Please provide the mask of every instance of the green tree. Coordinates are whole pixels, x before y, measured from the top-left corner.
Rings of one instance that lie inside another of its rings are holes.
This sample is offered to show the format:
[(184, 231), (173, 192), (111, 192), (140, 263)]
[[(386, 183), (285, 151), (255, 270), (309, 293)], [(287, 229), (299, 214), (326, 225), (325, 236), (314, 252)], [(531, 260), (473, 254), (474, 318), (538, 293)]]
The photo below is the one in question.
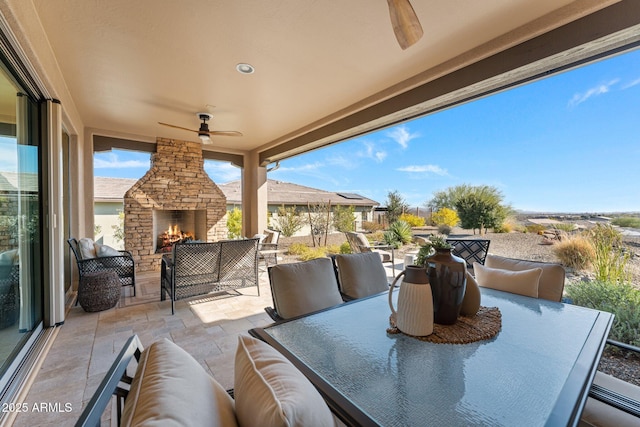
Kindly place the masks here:
[(298, 213), (294, 205), (287, 208), (283, 205), (278, 208), (278, 217), (272, 218), (273, 228), (281, 232), (284, 237), (291, 237), (304, 226), (304, 220)]
[(333, 226), (337, 231), (342, 232), (347, 232), (355, 230), (355, 206), (346, 206), (336, 205), (333, 211)]
[(406, 211), (410, 208), (404, 199), (397, 190), (388, 192), (386, 203), (387, 210), (386, 215), (388, 224), (391, 224), (399, 220), (400, 216)]
[(242, 212), (240, 208), (234, 207), (232, 211), (227, 211), (227, 219), (228, 239), (236, 239), (242, 237)]
[(116, 241), (116, 242), (120, 242), (124, 241), (124, 216), (125, 216), (123, 211), (118, 211), (118, 224), (116, 225), (112, 225), (111, 227), (113, 231), (113, 236)]

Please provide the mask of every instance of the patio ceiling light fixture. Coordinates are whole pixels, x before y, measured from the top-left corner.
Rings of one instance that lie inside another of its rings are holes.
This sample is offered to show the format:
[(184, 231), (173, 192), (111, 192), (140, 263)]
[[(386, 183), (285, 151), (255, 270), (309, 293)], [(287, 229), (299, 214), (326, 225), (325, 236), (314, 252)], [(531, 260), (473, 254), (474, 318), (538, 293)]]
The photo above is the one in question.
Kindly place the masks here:
[(191, 129), (187, 128), (166, 123), (158, 122), (159, 124), (170, 127), (184, 130), (192, 132), (196, 132), (203, 143), (209, 143), (212, 135), (217, 136), (243, 136), (242, 132), (234, 131), (214, 131), (210, 130), (207, 121), (211, 120), (213, 116), (208, 113), (200, 112), (196, 114), (197, 118), (202, 121), (198, 130)]
[(236, 69), (239, 73), (244, 74), (252, 74), (255, 72), (255, 68), (250, 64), (246, 63), (240, 63), (236, 65)]

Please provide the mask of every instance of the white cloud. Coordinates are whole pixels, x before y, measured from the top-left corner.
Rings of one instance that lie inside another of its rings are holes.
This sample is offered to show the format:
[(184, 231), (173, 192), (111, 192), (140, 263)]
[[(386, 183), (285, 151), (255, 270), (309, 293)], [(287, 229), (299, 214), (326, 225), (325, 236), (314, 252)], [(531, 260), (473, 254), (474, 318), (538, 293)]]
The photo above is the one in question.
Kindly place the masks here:
[(442, 176), (447, 176), (449, 175), (447, 170), (440, 167), (436, 165), (412, 165), (399, 168), (396, 170), (403, 172), (413, 173), (432, 174)]
[(615, 79), (605, 83), (604, 83), (589, 89), (587, 91), (580, 93), (576, 93), (568, 103), (569, 107), (574, 107), (586, 101), (591, 97), (596, 96), (609, 92), (610, 88), (614, 85), (618, 83), (621, 79)]
[(224, 183), (240, 179), (241, 175), (241, 169), (235, 166), (230, 163), (219, 162), (215, 161), (204, 161), (204, 168), (206, 172), (207, 172), (214, 182), (219, 182)]
[(375, 160), (377, 163), (381, 163), (387, 156), (386, 152), (380, 149), (378, 149), (374, 143), (367, 141), (363, 142), (363, 144), (365, 146), (365, 150), (357, 153), (358, 156)]
[(413, 134), (409, 132), (406, 126), (398, 126), (387, 132), (386, 135), (392, 139), (397, 143), (404, 149), (408, 148), (408, 143), (413, 139), (414, 139), (420, 135), (417, 133), (413, 133)]
[(15, 142), (7, 144), (0, 143), (0, 171), (13, 172), (17, 172), (17, 151)]
[(139, 168), (150, 168), (150, 161), (132, 160), (134, 159), (126, 160), (120, 160), (115, 153), (109, 152), (111, 153), (100, 154), (96, 154), (94, 158), (94, 169), (108, 169)]
[(634, 80), (629, 83), (628, 83), (623, 86), (622, 87), (623, 91), (625, 89), (627, 89), (640, 84), (640, 78), (639, 78), (635, 80)]

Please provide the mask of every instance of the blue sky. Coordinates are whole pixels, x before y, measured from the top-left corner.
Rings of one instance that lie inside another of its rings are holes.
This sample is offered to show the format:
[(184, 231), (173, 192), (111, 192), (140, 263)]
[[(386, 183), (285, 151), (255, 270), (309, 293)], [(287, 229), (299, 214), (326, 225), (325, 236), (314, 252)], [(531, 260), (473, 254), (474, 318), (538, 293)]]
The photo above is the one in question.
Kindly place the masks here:
[[(331, 191), (355, 192), (384, 204), (389, 192), (397, 190), (411, 206), (423, 206), (435, 192), (460, 184), (496, 186), (504, 196), (504, 202), (519, 210), (543, 212), (640, 212), (640, 50), (631, 52), (422, 118), (283, 161), (279, 169), (270, 173), (267, 177)], [(95, 172), (96, 176), (140, 177), (148, 170), (149, 154), (114, 151), (95, 155)], [(221, 183), (240, 178), (240, 170), (226, 163), (206, 162), (205, 168), (215, 182)]]

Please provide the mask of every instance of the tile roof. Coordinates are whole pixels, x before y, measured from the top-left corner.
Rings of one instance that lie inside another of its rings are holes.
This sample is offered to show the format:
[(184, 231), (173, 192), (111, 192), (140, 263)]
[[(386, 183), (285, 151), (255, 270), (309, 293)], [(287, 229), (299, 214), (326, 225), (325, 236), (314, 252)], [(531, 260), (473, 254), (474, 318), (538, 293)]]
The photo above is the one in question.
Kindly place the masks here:
[[(378, 202), (354, 193), (343, 192), (337, 193), (276, 180), (267, 180), (267, 195), (269, 204), (274, 205), (284, 204), (289, 205), (301, 205), (325, 203), (330, 201), (332, 205), (379, 206)], [(129, 178), (118, 178), (94, 177), (94, 199), (98, 201), (117, 200), (123, 199), (125, 192), (138, 180)], [(234, 204), (241, 204), (241, 198), (240, 179), (223, 184), (216, 184), (224, 193), (227, 199), (227, 203)]]

